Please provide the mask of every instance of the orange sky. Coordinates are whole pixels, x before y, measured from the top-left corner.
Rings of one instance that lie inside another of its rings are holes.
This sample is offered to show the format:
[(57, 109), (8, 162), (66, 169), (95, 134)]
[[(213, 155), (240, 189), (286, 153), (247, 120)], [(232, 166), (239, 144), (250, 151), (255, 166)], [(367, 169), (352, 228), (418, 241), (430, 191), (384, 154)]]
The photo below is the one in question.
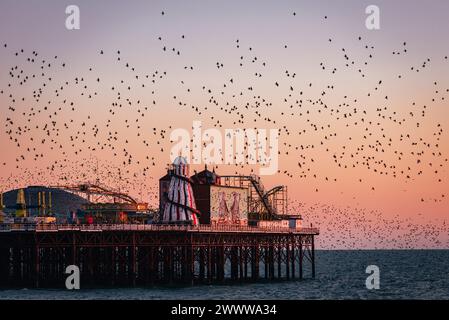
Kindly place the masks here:
[[(266, 186), (287, 184), (293, 210), (316, 203), (342, 208), (353, 207), (352, 229), (357, 230), (357, 208), (380, 211), (386, 219), (400, 217), (404, 228), (425, 222), (441, 227), (448, 216), (448, 139), (446, 131), (449, 125), (448, 100), (449, 44), (441, 40), (449, 30), (447, 19), (437, 19), (449, 4), (437, 1), (424, 9), (416, 2), (407, 2), (410, 7), (406, 17), (400, 4), (381, 3), (382, 29), (370, 32), (364, 25), (364, 3), (355, 1), (342, 7), (332, 2), (319, 5), (285, 2), (275, 7), (270, 2), (262, 2), (257, 9), (235, 11), (233, 4), (201, 4), (195, 1), (191, 6), (138, 3), (126, 8), (112, 1), (106, 12), (97, 4), (81, 1), (82, 22), (80, 31), (67, 31), (64, 26), (64, 6), (48, 2), (34, 10), (24, 10), (33, 5), (6, 1), (1, 4), (0, 40), (1, 72), (0, 82), (3, 130), (0, 136), (2, 148), (0, 181), (4, 190), (29, 184), (56, 184), (65, 181), (101, 180), (112, 187), (124, 190), (151, 203), (157, 203), (157, 179), (164, 174), (170, 151), (169, 135), (173, 128), (191, 128), (193, 121), (201, 120), (204, 128), (279, 128), (279, 174), (262, 178)], [(217, 171), (222, 174), (250, 172), (251, 167), (220, 166)], [(305, 221), (326, 224), (326, 216), (309, 214)], [(98, 160), (102, 174), (93, 174)], [(442, 246), (447, 246), (447, 234)], [(200, 171), (203, 165), (193, 167)]]

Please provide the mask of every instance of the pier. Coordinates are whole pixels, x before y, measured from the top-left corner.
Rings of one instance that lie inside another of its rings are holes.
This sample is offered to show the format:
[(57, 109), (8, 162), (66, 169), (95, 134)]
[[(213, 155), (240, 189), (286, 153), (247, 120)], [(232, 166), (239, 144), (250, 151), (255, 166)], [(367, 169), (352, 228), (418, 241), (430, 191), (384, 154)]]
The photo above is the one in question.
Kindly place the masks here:
[(187, 225), (101, 224), (82, 225), (42, 224), (0, 224), (0, 287), (44, 287), (65, 288), (65, 268), (70, 265), (75, 265), (80, 268), (81, 287), (136, 286), (146, 286), (172, 284), (207, 284), (248, 282), (252, 281), (302, 279), (306, 277), (315, 277), (315, 251), (314, 236), (320, 234), (317, 228), (303, 228), (261, 227), (222, 225)]

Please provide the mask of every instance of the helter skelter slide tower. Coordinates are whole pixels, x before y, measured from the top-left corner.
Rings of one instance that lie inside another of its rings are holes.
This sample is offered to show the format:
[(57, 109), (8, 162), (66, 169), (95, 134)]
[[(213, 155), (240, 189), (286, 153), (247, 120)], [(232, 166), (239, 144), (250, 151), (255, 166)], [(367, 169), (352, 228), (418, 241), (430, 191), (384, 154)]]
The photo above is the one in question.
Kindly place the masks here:
[(198, 225), (198, 218), (199, 212), (196, 208), (195, 200), (189, 176), (189, 165), (184, 157), (178, 156), (171, 166), (171, 178), (166, 201), (162, 216), (161, 222), (164, 223), (184, 224)]

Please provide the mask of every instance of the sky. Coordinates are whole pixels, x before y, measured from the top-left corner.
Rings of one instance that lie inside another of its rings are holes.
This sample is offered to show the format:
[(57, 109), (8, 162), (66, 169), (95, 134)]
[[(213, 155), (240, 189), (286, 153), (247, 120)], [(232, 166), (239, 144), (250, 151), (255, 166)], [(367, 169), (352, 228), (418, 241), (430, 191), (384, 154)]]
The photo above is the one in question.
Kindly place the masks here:
[[(447, 248), (449, 243), (448, 218), (448, 166), (449, 84), (448, 1), (48, 1), (1, 1), (0, 5), (0, 120), (4, 126), (0, 136), (0, 189), (4, 191), (28, 185), (57, 185), (99, 180), (112, 188), (119, 189), (154, 205), (158, 202), (157, 183), (170, 161), (170, 133), (177, 128), (190, 130), (194, 121), (202, 121), (202, 129), (279, 129), (279, 173), (261, 177), (267, 187), (282, 184), (288, 187), (290, 212), (303, 214), (305, 223), (320, 226), (319, 245), (324, 248), (428, 248)], [(220, 165), (214, 169), (220, 174), (259, 173), (259, 165)], [(76, 4), (80, 11), (80, 30), (67, 30), (65, 8)], [(368, 30), (366, 9), (370, 4), (380, 7), (380, 30)], [(192, 165), (192, 170), (202, 170), (204, 164)]]

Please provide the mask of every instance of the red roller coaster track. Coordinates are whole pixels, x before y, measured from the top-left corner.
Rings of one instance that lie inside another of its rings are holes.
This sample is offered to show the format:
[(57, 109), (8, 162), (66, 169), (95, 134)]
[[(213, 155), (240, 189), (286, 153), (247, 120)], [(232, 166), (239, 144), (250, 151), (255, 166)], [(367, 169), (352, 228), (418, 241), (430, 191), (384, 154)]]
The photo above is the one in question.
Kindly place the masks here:
[[(60, 189), (79, 194), (80, 193), (86, 195), (88, 201), (93, 202), (98, 201), (100, 198), (105, 197), (112, 198), (114, 202), (120, 202), (120, 201), (131, 204), (137, 205), (139, 203), (135, 199), (125, 193), (114, 191), (98, 185), (97, 184), (85, 183), (86, 184), (72, 185), (62, 185), (52, 186), (49, 188), (55, 188)], [(93, 199), (93, 197), (97, 196), (97, 199)]]

